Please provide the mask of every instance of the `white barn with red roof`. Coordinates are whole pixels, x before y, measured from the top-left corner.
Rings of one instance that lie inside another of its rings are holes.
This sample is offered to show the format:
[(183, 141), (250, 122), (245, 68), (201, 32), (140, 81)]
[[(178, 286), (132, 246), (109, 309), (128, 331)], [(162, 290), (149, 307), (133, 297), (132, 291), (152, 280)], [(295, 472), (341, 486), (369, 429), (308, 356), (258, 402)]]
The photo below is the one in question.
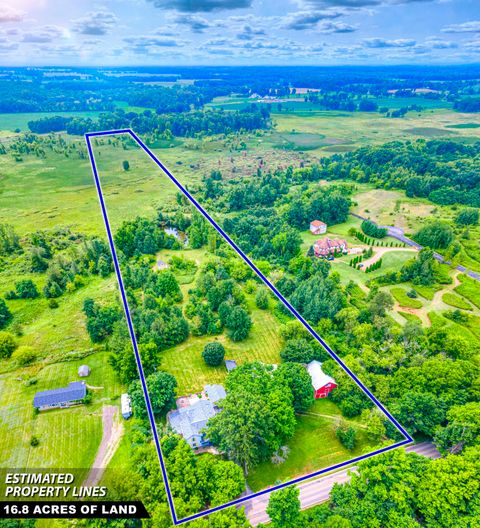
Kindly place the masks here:
[(321, 367), (321, 363), (315, 360), (310, 362), (307, 366), (307, 370), (312, 380), (312, 385), (314, 389), (315, 395), (315, 399), (323, 398), (328, 396), (333, 389), (337, 387), (336, 381), (331, 377), (324, 373)]

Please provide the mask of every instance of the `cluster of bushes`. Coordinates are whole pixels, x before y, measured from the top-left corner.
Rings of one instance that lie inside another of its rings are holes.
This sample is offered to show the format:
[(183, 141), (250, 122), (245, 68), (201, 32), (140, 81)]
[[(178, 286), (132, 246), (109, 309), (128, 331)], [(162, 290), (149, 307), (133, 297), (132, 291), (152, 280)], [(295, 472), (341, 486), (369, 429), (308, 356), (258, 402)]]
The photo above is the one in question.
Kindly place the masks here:
[(386, 228), (382, 228), (370, 220), (364, 220), (361, 225), (362, 231), (368, 236), (379, 239), (384, 238), (388, 234), (388, 230)]
[(195, 288), (190, 290), (190, 298), (185, 310), (186, 315), (192, 323), (192, 334), (197, 335), (213, 335), (221, 333), (225, 327), (228, 331), (228, 336), (234, 341), (240, 341), (246, 338), (250, 331), (252, 324), (249, 314), (245, 307), (245, 297), (240, 288), (232, 278), (222, 262), (212, 262), (207, 264), (201, 272), (197, 280)]
[(361, 254), (354, 257), (354, 258), (349, 261), (349, 266), (354, 268), (356, 269), (360, 269), (360, 263), (361, 263), (363, 259), (363, 255)]

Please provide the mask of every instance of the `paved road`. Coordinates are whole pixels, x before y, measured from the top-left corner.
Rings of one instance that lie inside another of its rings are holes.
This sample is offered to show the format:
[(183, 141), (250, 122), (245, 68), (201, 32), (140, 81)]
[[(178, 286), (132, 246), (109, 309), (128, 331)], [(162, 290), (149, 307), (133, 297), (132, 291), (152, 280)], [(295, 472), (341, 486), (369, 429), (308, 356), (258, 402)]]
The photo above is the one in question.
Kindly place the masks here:
[[(341, 484), (349, 481), (350, 477), (349, 472), (356, 471), (356, 465), (336, 472), (298, 485), (302, 510), (319, 504), (328, 500), (332, 488), (335, 483)], [(261, 523), (265, 523), (269, 522), (269, 518), (265, 511), (268, 504), (269, 495), (259, 496), (246, 503), (245, 512), (252, 526), (256, 526)], [(423, 442), (406, 448), (406, 452), (415, 452), (421, 455), (434, 459), (439, 458), (440, 454), (433, 443)]]
[[(405, 236), (403, 229), (393, 226), (382, 226), (377, 224), (378, 227), (387, 229), (388, 235), (398, 240), (407, 245), (415, 248), (420, 250), (424, 247), (409, 238)], [(480, 273), (469, 270), (465, 267), (461, 265), (457, 265), (456, 269), (476, 280), (480, 282)], [(450, 261), (445, 261), (444, 257), (438, 253), (434, 252), (433, 256), (438, 262), (443, 263), (450, 264)], [(364, 220), (368, 219), (355, 213), (349, 213), (353, 216), (359, 219)]]

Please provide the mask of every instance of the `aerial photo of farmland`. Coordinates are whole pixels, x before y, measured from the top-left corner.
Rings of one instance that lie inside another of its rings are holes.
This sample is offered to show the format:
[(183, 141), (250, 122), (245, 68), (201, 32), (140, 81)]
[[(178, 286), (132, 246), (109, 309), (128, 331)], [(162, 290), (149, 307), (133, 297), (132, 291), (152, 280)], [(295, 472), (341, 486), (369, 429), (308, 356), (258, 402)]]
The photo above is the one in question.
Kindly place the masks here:
[[(273, 61), (248, 56), (223, 64), (208, 60), (176, 65), (151, 51), (157, 37), (124, 37), (134, 53), (150, 60), (85, 64), (71, 58), (17, 63), (10, 57), (9, 38), (18, 51), (31, 44), (43, 46), (55, 26), (29, 30), (29, 4), (0, 11), (0, 471), (72, 471), (79, 486), (104, 486), (110, 501), (141, 500), (150, 515), (149, 519), (0, 519), (0, 527), (170, 527), (185, 518), (193, 528), (474, 528), (480, 522), (480, 66), (475, 62), (479, 22), (472, 20), (473, 3), (465, 2), (455, 20), (437, 19), (421, 44), (408, 38), (377, 38), (373, 31), (361, 41), (368, 59), (352, 65)], [(173, 27), (189, 26), (193, 41), (224, 27), (216, 10), (230, 9), (232, 27), (242, 26), (235, 38), (251, 52), (265, 48), (268, 19), (279, 31), (318, 31), (328, 40), (359, 31), (359, 22), (339, 22), (371, 10), (388, 18), (407, 8), (400, 2), (318, 2), (318, 10), (306, 1), (300, 11), (236, 20), (234, 7), (216, 7), (215, 2), (200, 15), (175, 2), (165, 20)], [(104, 8), (72, 22), (71, 33), (87, 40), (110, 35), (127, 7)], [(406, 52), (458, 54), (420, 65)], [(112, 236), (110, 241), (92, 170), (99, 182)], [(183, 192), (147, 154), (150, 151), (183, 186)], [(439, 13), (451, 13), (451, 2), (411, 2), (436, 5)], [(382, 63), (368, 53), (403, 53)], [(224, 48), (224, 44), (202, 44), (195, 53)], [(291, 41), (289, 53), (313, 53), (313, 43), (299, 51)], [(221, 234), (225, 232), (247, 257), (245, 260)], [(163, 2), (141, 2), (160, 13)], [(136, 133), (147, 149), (142, 149), (128, 131)], [(199, 210), (199, 203), (219, 229)]]

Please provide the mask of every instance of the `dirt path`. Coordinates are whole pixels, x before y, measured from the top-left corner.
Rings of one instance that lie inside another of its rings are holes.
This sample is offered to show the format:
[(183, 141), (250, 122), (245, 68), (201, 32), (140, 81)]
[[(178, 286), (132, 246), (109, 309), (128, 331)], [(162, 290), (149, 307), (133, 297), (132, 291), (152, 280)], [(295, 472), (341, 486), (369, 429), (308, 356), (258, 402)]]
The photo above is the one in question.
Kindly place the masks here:
[(366, 429), (367, 427), (366, 425), (350, 420), (347, 419), (342, 416), (337, 416), (317, 413), (308, 411), (309, 412), (303, 412), (299, 413), (300, 415), (305, 416), (317, 416), (325, 418), (335, 422), (338, 422), (338, 424), (343, 421), (354, 426), (359, 428)]
[(426, 327), (431, 327), (431, 322), (424, 308), (415, 308), (402, 306), (395, 300), (394, 310), (401, 316), (400, 312), (404, 312), (409, 313), (418, 317)]
[(368, 259), (362, 262), (363, 266), (362, 269), (365, 270), (369, 266), (373, 264), (379, 260), (386, 253), (400, 251), (418, 252), (416, 249), (407, 247), (406, 248), (394, 247), (378, 247), (374, 246), (374, 255)]
[(103, 435), (94, 461), (91, 469), (83, 485), (86, 486), (95, 486), (100, 480), (104, 471), (117, 449), (124, 432), (123, 423), (119, 420), (118, 408), (115, 406), (104, 406), (102, 419), (103, 427)]

